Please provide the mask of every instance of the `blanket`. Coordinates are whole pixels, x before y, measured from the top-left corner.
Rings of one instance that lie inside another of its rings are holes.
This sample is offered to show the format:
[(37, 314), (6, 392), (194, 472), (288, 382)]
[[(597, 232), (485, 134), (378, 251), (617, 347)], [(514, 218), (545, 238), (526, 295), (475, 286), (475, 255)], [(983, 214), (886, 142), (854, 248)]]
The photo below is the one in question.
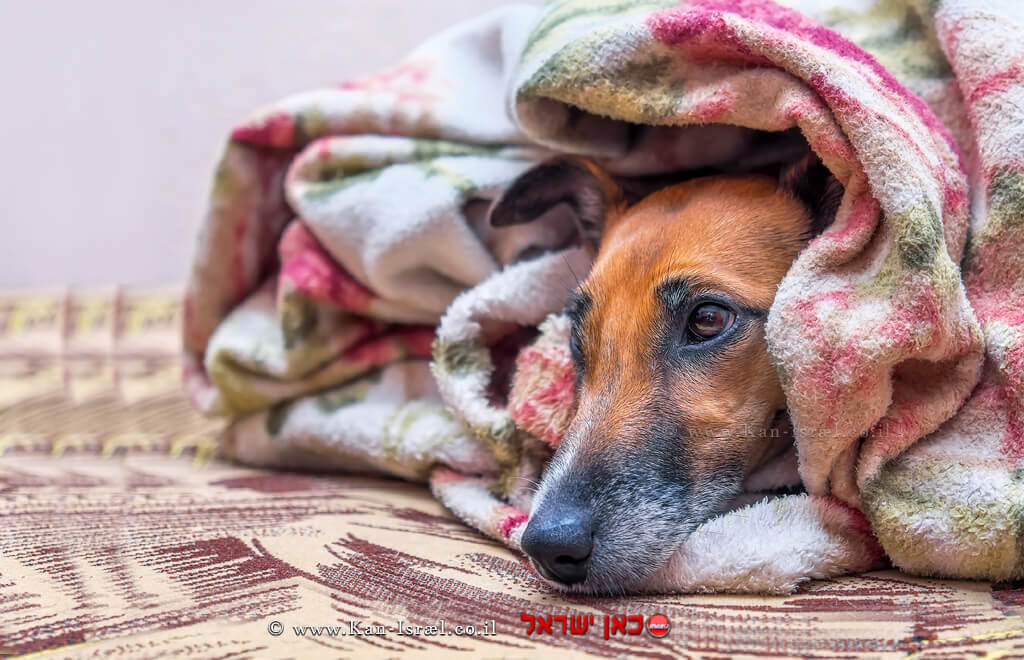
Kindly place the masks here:
[(758, 156), (767, 138), (799, 135), (845, 187), (836, 219), (801, 254), (781, 284), (767, 321), (767, 343), (785, 392), (795, 440), (793, 451), (752, 474), (732, 509), (702, 525), (639, 590), (790, 592), (803, 580), (866, 570), (887, 562), (917, 574), (995, 579), (1024, 578), (1024, 29), (1024, 8), (992, 0), (867, 0), (829, 5), (801, 0), (561, 0), (542, 7), (511, 6), (443, 31), (389, 71), (281, 100), (234, 128), (218, 166), (185, 300), (186, 385), (201, 410), (231, 418), (222, 449), (237, 460), (263, 466), (382, 472), (429, 483), (436, 497), (468, 524), (516, 548), (528, 517), (532, 490), (572, 416), (574, 380), (561, 306), (590, 265), (589, 253), (572, 245), (574, 227), (555, 216), (522, 227), (494, 228), (487, 222), (487, 207), (518, 174), (551, 153), (583, 153), (616, 175), (644, 175), (707, 167), (736, 168)]

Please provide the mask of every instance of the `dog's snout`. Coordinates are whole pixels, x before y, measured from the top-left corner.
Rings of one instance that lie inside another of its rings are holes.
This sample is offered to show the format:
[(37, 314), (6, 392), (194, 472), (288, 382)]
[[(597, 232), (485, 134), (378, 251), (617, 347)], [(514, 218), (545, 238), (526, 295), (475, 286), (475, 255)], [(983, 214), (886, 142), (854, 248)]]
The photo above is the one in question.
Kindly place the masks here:
[(585, 581), (587, 574), (588, 564), (593, 546), (593, 529), (592, 518), (588, 512), (578, 507), (566, 506), (552, 506), (542, 508), (533, 515), (522, 537), (522, 549), (535, 561), (540, 571), (549, 579), (569, 585)]

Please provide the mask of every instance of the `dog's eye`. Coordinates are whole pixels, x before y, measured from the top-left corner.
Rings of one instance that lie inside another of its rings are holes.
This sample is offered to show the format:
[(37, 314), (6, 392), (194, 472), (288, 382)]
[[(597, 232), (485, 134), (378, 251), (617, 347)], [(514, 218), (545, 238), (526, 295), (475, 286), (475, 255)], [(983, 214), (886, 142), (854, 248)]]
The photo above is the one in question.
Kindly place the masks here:
[(735, 314), (729, 309), (713, 303), (705, 303), (693, 310), (687, 324), (688, 331), (699, 341), (707, 340), (719, 335), (730, 327), (735, 319)]

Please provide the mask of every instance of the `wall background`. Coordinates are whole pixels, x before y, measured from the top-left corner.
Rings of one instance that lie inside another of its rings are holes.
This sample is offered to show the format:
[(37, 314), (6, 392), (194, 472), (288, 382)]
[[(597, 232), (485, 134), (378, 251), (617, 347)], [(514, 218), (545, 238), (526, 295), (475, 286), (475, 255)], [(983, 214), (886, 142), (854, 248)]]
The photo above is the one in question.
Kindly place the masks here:
[(0, 163), (2, 238), (0, 242), (0, 287), (124, 284), (142, 286), (183, 282), (216, 157), (230, 127), (259, 106), (286, 94), (338, 82), (394, 63), (419, 42), (451, 24), (507, 3), (503, 0), (300, 0), (290, 3), (267, 0), (140, 2), (133, 0), (62, 0), (46, 2), (0, 2), (0, 38), (5, 54), (0, 60), (0, 133), (5, 154)]

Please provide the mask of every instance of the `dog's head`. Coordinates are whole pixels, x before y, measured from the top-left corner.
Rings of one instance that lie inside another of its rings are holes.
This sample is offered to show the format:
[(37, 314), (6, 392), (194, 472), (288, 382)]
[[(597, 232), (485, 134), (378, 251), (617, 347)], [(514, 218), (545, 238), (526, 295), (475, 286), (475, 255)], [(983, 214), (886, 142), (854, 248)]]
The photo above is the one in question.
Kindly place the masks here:
[(559, 204), (569, 204), (584, 239), (597, 250), (592, 272), (570, 298), (568, 309), (572, 324), (570, 348), (578, 376), (576, 413), (566, 436), (544, 474), (521, 544), (539, 572), (554, 586), (589, 592), (621, 591), (635, 585), (660, 567), (693, 529), (721, 509), (739, 491), (745, 475), (776, 445), (774, 422), (785, 407), (785, 397), (768, 353), (764, 327), (777, 287), (823, 216), (833, 214), (839, 195), (818, 188), (812, 203), (805, 199), (812, 166), (803, 164), (778, 178), (757, 175), (704, 177), (663, 188), (630, 206), (621, 187), (590, 160), (561, 157), (538, 166), (521, 176), (494, 206), (490, 220), (498, 226), (529, 222)]

